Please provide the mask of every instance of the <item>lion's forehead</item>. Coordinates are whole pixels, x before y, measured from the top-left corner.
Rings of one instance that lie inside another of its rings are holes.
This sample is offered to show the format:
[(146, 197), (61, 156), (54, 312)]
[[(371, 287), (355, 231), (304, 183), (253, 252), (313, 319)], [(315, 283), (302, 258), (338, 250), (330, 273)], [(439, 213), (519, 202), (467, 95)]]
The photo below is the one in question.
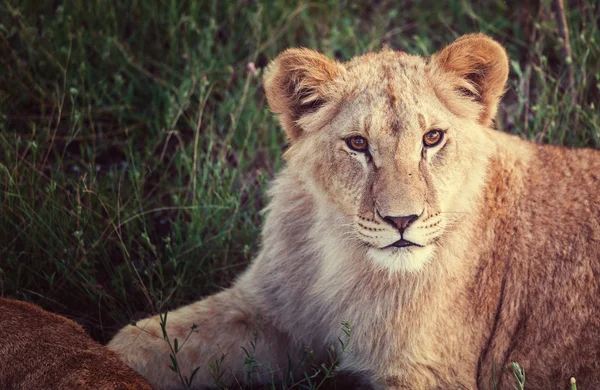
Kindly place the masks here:
[(355, 58), (347, 64), (347, 76), (344, 81), (349, 82), (360, 93), (378, 95), (401, 95), (405, 98), (421, 94), (425, 91), (423, 89), (427, 84), (427, 76), (426, 61), (423, 57), (409, 55), (405, 53), (385, 50), (379, 53), (373, 53)]
[(394, 87), (389, 90), (379, 91), (368, 90), (352, 99), (341, 101), (337, 116), (332, 122), (335, 129), (344, 132), (355, 132), (364, 134), (371, 140), (382, 138), (382, 141), (388, 142), (393, 139), (400, 141), (407, 138), (420, 137), (430, 127), (443, 120), (443, 112), (439, 107), (436, 97), (424, 92), (419, 96), (408, 98), (406, 92), (399, 91)]
[(344, 96), (339, 113), (352, 122), (353, 126), (372, 134), (380, 132), (390, 132), (397, 134), (408, 129), (419, 129), (426, 126), (432, 119), (432, 113), (439, 113), (439, 102), (434, 91), (429, 82), (426, 67), (426, 61), (421, 57), (386, 50), (379, 53), (362, 56), (350, 62), (347, 75), (340, 81), (347, 92)]

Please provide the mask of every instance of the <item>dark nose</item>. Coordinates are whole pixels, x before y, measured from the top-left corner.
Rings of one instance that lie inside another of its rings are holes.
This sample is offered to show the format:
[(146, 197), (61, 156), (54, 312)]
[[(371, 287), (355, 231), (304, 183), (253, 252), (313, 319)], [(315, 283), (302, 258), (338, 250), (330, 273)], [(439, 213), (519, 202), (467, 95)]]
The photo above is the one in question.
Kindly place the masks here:
[(403, 216), (394, 216), (396, 217), (387, 216), (383, 217), (384, 221), (385, 221), (395, 227), (403, 233), (405, 229), (409, 227), (412, 223), (418, 219), (418, 215), (414, 214), (413, 215)]

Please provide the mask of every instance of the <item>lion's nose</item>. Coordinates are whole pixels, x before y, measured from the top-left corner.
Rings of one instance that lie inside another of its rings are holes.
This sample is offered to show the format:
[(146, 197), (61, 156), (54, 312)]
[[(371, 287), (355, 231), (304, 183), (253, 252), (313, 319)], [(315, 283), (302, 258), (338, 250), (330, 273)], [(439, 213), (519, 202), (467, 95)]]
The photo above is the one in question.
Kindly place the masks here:
[(383, 219), (385, 221), (394, 227), (396, 227), (402, 234), (405, 229), (409, 227), (413, 222), (417, 220), (419, 216), (415, 214), (411, 215), (403, 216), (384, 216)]

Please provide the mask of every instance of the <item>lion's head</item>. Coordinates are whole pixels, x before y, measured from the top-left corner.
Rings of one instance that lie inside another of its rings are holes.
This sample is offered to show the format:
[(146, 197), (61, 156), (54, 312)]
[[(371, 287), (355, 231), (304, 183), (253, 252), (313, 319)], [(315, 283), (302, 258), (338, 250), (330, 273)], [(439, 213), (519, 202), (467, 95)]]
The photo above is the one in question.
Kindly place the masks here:
[(325, 207), (335, 207), (340, 217), (327, 222), (350, 227), (353, 240), (368, 248), (369, 255), (377, 263), (393, 270), (413, 271), (420, 269), (447, 240), (442, 239), (461, 221), (460, 215), (470, 211), (483, 182), (491, 144), (486, 134), (494, 116), (507, 79), (508, 61), (505, 51), (497, 42), (481, 34), (465, 35), (431, 57), (424, 58), (386, 49), (378, 53), (369, 53), (342, 64), (308, 49), (290, 49), (279, 55), (268, 68), (263, 81), (271, 110), (278, 115), (292, 145), (286, 154), (290, 168), (307, 182), (316, 199)]

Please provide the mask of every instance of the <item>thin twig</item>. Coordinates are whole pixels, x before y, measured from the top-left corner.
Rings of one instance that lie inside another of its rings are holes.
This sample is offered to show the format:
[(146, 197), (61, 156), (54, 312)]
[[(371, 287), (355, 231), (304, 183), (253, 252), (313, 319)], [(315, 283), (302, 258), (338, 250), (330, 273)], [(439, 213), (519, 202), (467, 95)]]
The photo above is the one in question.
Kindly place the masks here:
[(574, 84), (574, 72), (572, 52), (570, 46), (568, 26), (565, 11), (564, 0), (553, 0), (553, 5), (557, 24), (560, 36), (562, 40), (562, 53), (567, 70), (565, 90), (571, 92), (571, 102), (574, 103), (575, 94), (571, 90)]

